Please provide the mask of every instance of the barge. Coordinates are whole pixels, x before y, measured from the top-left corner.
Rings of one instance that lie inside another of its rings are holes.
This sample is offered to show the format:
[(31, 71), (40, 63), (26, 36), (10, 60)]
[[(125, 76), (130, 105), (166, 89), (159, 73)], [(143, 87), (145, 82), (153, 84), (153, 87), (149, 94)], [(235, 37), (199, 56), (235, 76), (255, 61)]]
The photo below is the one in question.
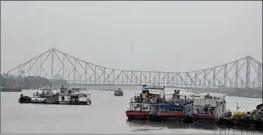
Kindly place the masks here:
[(240, 112), (237, 108), (236, 112), (231, 112), (229, 111), (222, 116), (221, 116), (219, 121), (218, 123), (219, 125), (223, 125), (231, 127), (239, 127), (248, 128), (261, 129), (262, 131), (263, 123), (263, 116), (262, 118), (263, 112), (263, 104), (258, 104), (260, 105), (257, 105), (256, 109), (251, 112)]

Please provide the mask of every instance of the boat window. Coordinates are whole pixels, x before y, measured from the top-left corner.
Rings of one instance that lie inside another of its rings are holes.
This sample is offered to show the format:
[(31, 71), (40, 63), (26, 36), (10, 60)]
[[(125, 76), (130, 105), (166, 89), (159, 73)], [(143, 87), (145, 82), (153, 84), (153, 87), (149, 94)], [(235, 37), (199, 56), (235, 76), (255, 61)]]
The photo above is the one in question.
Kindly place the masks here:
[(174, 109), (177, 111), (183, 111), (183, 109), (179, 108)]
[(62, 98), (62, 101), (64, 101), (64, 96), (60, 97)]
[(175, 112), (177, 110), (173, 108), (170, 109), (171, 112)]

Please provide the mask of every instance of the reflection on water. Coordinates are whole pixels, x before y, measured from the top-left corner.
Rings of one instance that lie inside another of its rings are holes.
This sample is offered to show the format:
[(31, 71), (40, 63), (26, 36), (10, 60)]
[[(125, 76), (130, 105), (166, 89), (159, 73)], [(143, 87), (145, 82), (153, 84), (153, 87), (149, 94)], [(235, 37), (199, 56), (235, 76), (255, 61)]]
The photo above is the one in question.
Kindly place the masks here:
[(230, 134), (235, 133), (233, 134), (243, 133), (247, 133), (260, 134), (260, 131), (252, 130), (245, 130), (241, 128), (234, 128), (220, 127), (214, 124), (196, 123), (191, 123), (173, 122), (169, 121), (171, 122), (165, 121), (167, 122), (156, 122), (150, 121), (132, 120), (127, 120), (127, 122), (128, 126), (133, 127), (138, 127), (131, 131), (133, 132), (148, 131), (152, 131), (157, 130), (155, 131), (168, 129), (173, 130), (179, 129), (184, 130), (196, 130), (208, 131), (207, 133), (225, 134)]
[[(188, 124), (172, 122), (161, 122), (163, 123), (144, 121), (127, 121), (125, 111), (128, 107), (128, 103), (136, 90), (123, 89), (124, 91), (124, 96), (120, 97), (115, 97), (113, 91), (90, 91), (91, 95), (92, 105), (88, 106), (79, 106), (57, 105), (47, 105), (25, 104), (19, 104), (18, 99), (21, 93), (17, 92), (14, 93), (10, 92), (1, 92), (1, 127), (2, 133), (20, 133), (29, 134), (44, 133), (57, 134), (70, 133), (75, 134), (86, 133), (109, 134), (134, 134), (141, 133), (139, 134), (148, 133), (169, 133), (178, 134), (176, 133), (193, 134), (220, 133), (225, 134), (225, 132), (238, 133), (242, 132), (239, 130), (228, 131), (226, 130), (222, 130), (213, 125), (198, 124), (200, 125), (192, 124)], [(256, 105), (262, 102), (261, 99), (253, 99), (238, 97), (227, 97), (227, 107), (232, 110), (235, 110), (237, 100), (241, 108), (241, 109), (248, 110), (254, 109)], [(21, 91), (25, 95), (33, 96), (32, 95), (34, 91)], [(137, 91), (140, 91), (139, 87)]]

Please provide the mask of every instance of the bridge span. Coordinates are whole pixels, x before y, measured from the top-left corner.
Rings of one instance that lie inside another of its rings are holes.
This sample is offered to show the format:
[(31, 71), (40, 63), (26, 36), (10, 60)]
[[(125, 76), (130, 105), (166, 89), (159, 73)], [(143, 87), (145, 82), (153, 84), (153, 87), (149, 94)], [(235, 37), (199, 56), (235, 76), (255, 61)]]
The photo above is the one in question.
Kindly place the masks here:
[(188, 72), (175, 72), (153, 71), (146, 71), (124, 70), (111, 68), (99, 65), (77, 58), (59, 50), (53, 48), (21, 64), (7, 72), (8, 75), (21, 76), (39, 76), (51, 79), (61, 79), (66, 80), (69, 84), (78, 85), (109, 85), (113, 84), (120, 85), (128, 85), (133, 86), (145, 84), (159, 84), (169, 86), (175, 86), (197, 88), (201, 86), (204, 88), (213, 88), (217, 87), (224, 88), (252, 88), (258, 88), (262, 89), (262, 63), (249, 56), (244, 57), (237, 60), (206, 69)]

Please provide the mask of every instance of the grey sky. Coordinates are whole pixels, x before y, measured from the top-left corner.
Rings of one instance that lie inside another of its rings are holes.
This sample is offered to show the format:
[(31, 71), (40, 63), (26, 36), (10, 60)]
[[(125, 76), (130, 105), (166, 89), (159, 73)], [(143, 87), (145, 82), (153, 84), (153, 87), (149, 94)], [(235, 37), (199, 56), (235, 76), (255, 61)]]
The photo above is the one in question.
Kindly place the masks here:
[(247, 1), (231, 2), (157, 2), (108, 2), (104, 1), (98, 2), (75, 2), (71, 1), (57, 2), (46, 2), (1, 2), (1, 30), (2, 60), (2, 72), (5, 72), (36, 55), (54, 47), (62, 51), (90, 62), (114, 68), (123, 69), (178, 71), (188, 71), (206, 68), (225, 63), (249, 55), (262, 62), (262, 2), (251, 2)]

